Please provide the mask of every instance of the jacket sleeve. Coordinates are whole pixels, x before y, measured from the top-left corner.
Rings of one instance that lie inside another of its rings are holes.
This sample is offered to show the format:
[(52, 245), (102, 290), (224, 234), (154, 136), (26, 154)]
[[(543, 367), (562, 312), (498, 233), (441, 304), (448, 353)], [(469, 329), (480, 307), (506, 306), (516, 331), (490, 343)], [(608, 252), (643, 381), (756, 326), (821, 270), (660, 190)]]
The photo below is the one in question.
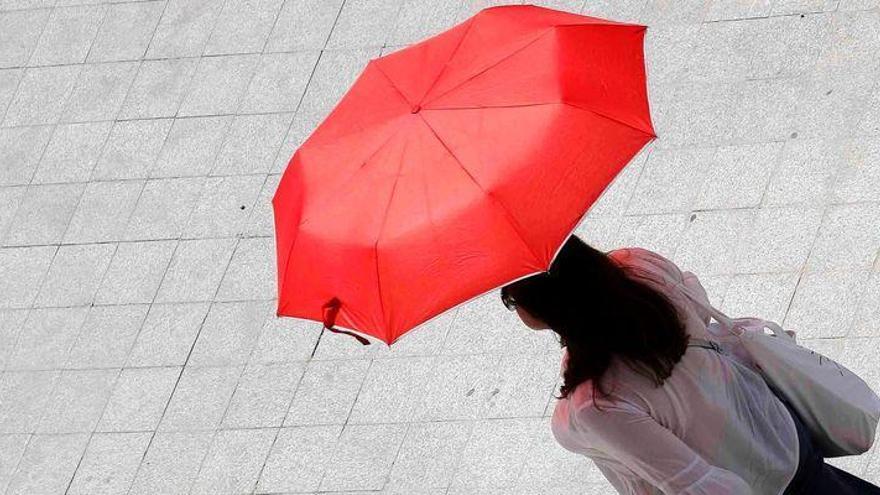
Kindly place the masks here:
[(609, 466), (603, 461), (599, 459), (593, 459), (593, 462), (612, 487), (621, 495), (629, 495), (631, 492), (627, 484), (624, 483), (619, 473)]
[(595, 446), (625, 465), (640, 477), (661, 490), (663, 494), (702, 495), (753, 495), (751, 488), (740, 476), (728, 470), (708, 464), (706, 460), (669, 430), (655, 421), (649, 414), (626, 402), (617, 402), (614, 406), (602, 404), (602, 411), (596, 410), (591, 401), (588, 405), (580, 407), (575, 414), (576, 421)]
[(630, 477), (619, 473), (602, 459), (594, 459), (594, 463), (606, 479), (619, 494), (626, 495), (663, 495), (662, 491), (653, 485), (641, 479), (633, 479)]

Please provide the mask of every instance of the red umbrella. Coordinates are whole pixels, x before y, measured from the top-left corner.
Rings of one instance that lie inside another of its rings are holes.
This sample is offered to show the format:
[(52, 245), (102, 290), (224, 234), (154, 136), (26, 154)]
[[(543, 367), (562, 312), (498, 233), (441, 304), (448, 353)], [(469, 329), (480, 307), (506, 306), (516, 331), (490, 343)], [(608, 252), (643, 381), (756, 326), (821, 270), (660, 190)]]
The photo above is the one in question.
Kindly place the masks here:
[[(332, 331), (335, 324), (377, 338), (390, 345), (411, 329), (459, 305), (513, 281), (548, 269), (555, 255), (614, 177), (655, 136), (648, 105), (643, 47), (646, 26), (617, 22), (530, 5), (488, 7), (451, 29), (406, 48), (368, 62), (356, 81), (325, 119), (291, 157), (273, 198), (278, 272), (278, 314), (319, 321)], [(369, 340), (347, 331), (366, 344)]]

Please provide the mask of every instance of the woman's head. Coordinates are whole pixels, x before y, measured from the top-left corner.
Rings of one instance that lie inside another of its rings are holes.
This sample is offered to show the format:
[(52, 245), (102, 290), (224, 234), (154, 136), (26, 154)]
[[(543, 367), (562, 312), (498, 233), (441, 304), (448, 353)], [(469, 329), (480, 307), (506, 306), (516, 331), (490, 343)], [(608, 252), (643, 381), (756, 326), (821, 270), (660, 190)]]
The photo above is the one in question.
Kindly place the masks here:
[(551, 329), (548, 324), (530, 313), (524, 308), (516, 303), (516, 302), (506, 291), (502, 290), (502, 295), (503, 301), (508, 310), (515, 311), (525, 325), (533, 330), (546, 330)]
[(508, 308), (517, 312), (525, 325), (535, 330), (548, 329), (553, 331), (562, 346), (567, 347), (568, 359), (560, 398), (566, 397), (581, 383), (593, 379), (602, 396), (601, 378), (616, 355), (635, 370), (651, 378), (659, 385), (671, 374), (672, 367), (679, 361), (686, 348), (688, 336), (676, 309), (664, 295), (637, 278), (651, 276), (634, 268), (618, 264), (614, 259), (572, 235), (567, 240), (547, 271), (516, 281), (501, 288), (501, 296)]

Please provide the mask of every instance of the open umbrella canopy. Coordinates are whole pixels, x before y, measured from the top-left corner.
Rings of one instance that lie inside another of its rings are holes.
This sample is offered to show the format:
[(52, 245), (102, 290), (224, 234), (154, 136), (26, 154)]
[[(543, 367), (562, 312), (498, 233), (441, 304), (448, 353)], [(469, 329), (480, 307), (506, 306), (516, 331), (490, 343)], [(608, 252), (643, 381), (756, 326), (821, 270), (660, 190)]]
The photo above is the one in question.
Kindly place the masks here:
[(390, 344), (415, 327), (455, 307), (510, 282), (548, 269), (555, 255), (614, 177), (655, 136), (649, 113), (643, 47), (646, 26), (617, 22), (530, 5), (488, 7), (447, 31), (396, 52), (369, 61), (348, 92), (292, 156), (273, 198), (278, 274), (278, 314), (309, 319), (354, 330)]

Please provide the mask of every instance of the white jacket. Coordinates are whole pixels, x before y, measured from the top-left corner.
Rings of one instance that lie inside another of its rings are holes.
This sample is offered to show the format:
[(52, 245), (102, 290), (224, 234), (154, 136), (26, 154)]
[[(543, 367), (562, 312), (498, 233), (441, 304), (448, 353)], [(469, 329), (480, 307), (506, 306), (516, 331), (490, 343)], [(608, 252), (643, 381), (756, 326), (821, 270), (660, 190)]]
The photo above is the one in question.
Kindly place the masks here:
[[(660, 388), (615, 358), (603, 379), (603, 391), (614, 391), (610, 402), (596, 395), (602, 411), (595, 408), (592, 398), (593, 381), (584, 382), (567, 398), (557, 402), (551, 424), (553, 435), (563, 448), (589, 457), (620, 494), (779, 495), (783, 492), (795, 475), (799, 458), (796, 427), (788, 411), (749, 362), (700, 347), (689, 347)], [(712, 338), (706, 329), (710, 315), (693, 303), (675, 286), (676, 282), (686, 284), (705, 297), (706, 292), (694, 274), (680, 270), (673, 262), (654, 252), (641, 248), (625, 248), (608, 253), (615, 261), (645, 274), (644, 281), (663, 291), (681, 311), (689, 334), (701, 338)], [(568, 356), (564, 349), (560, 373), (564, 371)]]

